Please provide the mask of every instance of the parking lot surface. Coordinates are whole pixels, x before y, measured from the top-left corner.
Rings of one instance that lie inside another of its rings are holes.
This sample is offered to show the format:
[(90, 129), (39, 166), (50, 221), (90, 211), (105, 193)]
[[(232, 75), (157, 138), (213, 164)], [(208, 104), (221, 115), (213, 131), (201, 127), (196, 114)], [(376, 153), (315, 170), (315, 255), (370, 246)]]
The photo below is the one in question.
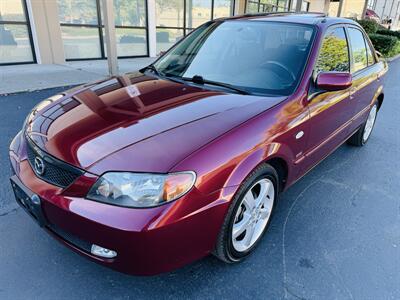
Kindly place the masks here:
[(400, 299), (400, 59), (391, 63), (387, 79), (384, 105), (379, 113), (375, 129), (367, 146), (360, 148), (343, 145), (324, 161), (281, 196), (269, 232), (263, 239), (255, 253), (242, 263), (235, 265), (225, 265), (211, 256), (173, 272), (152, 277), (138, 277), (121, 274), (98, 265), (81, 257), (58, 243), (37, 226), (15, 203), (8, 181), (10, 173), (7, 152), (12, 137), (18, 132), (27, 113), (38, 101), (59, 91), (55, 89), (4, 96), (0, 96), (0, 164), (0, 299), (132, 299), (145, 298), (158, 299), (199, 298), (307, 299)]

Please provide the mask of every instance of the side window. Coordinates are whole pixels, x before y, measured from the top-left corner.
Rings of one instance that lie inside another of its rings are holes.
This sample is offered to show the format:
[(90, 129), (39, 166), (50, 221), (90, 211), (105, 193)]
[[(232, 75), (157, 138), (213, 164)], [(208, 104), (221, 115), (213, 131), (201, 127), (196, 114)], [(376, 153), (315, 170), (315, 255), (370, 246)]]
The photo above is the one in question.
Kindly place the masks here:
[(351, 48), (354, 64), (354, 68), (353, 72), (363, 69), (368, 66), (367, 55), (366, 46), (363, 34), (360, 30), (354, 28), (350, 28), (348, 29)]
[(375, 64), (375, 58), (372, 51), (373, 51), (370, 46), (367, 40), (365, 39), (366, 46), (367, 50), (367, 54), (368, 66)]
[(329, 71), (349, 72), (350, 68), (348, 46), (345, 32), (343, 27), (338, 27), (327, 32), (322, 43), (318, 59), (315, 70), (316, 74)]

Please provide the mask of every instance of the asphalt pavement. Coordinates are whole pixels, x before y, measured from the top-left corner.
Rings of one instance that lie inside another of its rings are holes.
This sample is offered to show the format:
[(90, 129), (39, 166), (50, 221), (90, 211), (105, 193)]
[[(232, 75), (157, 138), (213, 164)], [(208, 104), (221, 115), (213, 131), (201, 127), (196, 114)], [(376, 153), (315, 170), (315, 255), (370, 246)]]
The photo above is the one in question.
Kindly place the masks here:
[(324, 161), (281, 196), (269, 231), (252, 256), (240, 264), (232, 265), (223, 264), (211, 256), (173, 272), (152, 277), (139, 277), (124, 275), (93, 263), (64, 247), (39, 228), (15, 203), (8, 181), (10, 173), (7, 155), (8, 146), (13, 136), (18, 132), (27, 113), (39, 101), (61, 90), (53, 89), (34, 92), (0, 96), (0, 180), (0, 299), (169, 299), (253, 298), (257, 299), (400, 299), (400, 59), (390, 63), (390, 69), (386, 81), (386, 96), (373, 133), (367, 147), (359, 148), (343, 145)]

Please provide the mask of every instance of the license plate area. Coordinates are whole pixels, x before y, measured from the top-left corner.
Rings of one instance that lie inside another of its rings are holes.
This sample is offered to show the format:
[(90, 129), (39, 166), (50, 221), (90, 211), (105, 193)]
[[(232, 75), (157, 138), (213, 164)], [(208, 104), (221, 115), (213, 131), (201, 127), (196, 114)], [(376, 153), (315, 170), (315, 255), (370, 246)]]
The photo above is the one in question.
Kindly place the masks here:
[(10, 178), (12, 188), (17, 202), (36, 222), (42, 227), (46, 226), (47, 222), (42, 209), (41, 202), (41, 198), (28, 189), (23, 184), (16, 175), (15, 175)]

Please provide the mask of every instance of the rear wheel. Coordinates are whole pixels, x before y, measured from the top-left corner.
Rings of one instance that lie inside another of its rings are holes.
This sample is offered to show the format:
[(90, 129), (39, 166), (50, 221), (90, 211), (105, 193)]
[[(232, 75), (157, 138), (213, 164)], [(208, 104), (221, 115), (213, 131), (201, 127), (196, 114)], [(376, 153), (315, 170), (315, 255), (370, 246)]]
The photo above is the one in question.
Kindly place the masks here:
[(378, 109), (378, 105), (376, 102), (371, 109), (369, 113), (368, 117), (365, 123), (360, 128), (360, 129), (351, 136), (347, 142), (352, 145), (362, 147), (360, 146), (364, 146), (367, 142), (371, 134), (374, 127), (377, 115)]
[(216, 248), (214, 254), (220, 259), (225, 262), (231, 263), (240, 261), (250, 254), (259, 242), (262, 236), (267, 229), (270, 222), (278, 191), (278, 174), (272, 166), (266, 164), (259, 167), (249, 175), (247, 179), (242, 184), (239, 190), (233, 200), (218, 237)]

